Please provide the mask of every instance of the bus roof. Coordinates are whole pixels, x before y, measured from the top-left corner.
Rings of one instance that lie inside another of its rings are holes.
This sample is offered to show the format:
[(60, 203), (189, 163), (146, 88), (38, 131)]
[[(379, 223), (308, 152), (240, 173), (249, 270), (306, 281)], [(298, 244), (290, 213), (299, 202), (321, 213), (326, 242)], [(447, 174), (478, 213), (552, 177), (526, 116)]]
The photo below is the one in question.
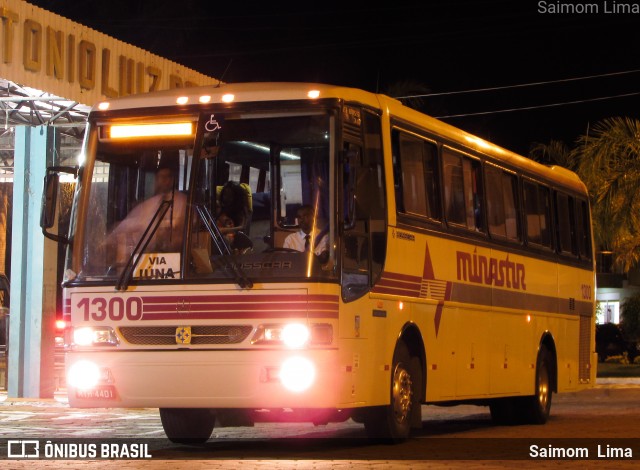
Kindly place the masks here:
[[(584, 194), (588, 193), (586, 187), (574, 172), (559, 166), (545, 166), (446, 123), (403, 105), (399, 100), (380, 94), (374, 94), (360, 89), (316, 83), (274, 82), (255, 82), (251, 83), (238, 83), (175, 89), (135, 95), (104, 101), (109, 103), (109, 110), (176, 106), (178, 98), (186, 100), (185, 106), (208, 103), (304, 100), (334, 98), (357, 102), (380, 109), (385, 114), (403, 120), (443, 138), (449, 142), (485, 155), (505, 164), (516, 167), (532, 175)], [(101, 109), (98, 103), (93, 110)]]

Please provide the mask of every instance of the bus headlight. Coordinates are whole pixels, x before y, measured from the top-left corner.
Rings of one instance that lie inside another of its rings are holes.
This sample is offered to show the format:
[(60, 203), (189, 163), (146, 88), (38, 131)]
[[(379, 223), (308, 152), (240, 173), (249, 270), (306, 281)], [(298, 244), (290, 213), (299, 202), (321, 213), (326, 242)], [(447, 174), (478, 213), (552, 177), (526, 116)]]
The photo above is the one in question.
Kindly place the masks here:
[(298, 324), (288, 324), (284, 326), (281, 332), (281, 337), (283, 342), (285, 346), (292, 349), (296, 349), (305, 346), (309, 339), (310, 334), (309, 330), (306, 325)]
[(116, 346), (118, 343), (117, 337), (112, 327), (83, 327), (81, 328), (74, 329), (73, 336), (73, 341), (75, 345), (82, 346)]
[(307, 326), (299, 323), (294, 323), (283, 325), (260, 325), (253, 337), (252, 344), (267, 344), (278, 345), (282, 344), (288, 348), (297, 349), (305, 346), (309, 340), (310, 334), (309, 330)]
[(332, 343), (333, 339), (333, 327), (329, 324), (314, 324), (310, 327), (300, 323), (292, 323), (290, 324), (280, 325), (276, 324), (270, 325), (260, 325), (257, 329), (252, 339), (252, 344), (279, 345), (283, 345), (290, 349), (299, 349), (311, 345), (328, 345)]
[(279, 377), (284, 387), (293, 392), (299, 393), (308, 389), (313, 383), (315, 381), (316, 373), (314, 365), (310, 360), (302, 357), (293, 357), (286, 360), (281, 367)]
[(99, 383), (100, 377), (100, 368), (94, 363), (89, 361), (83, 360), (75, 363), (70, 367), (67, 376), (67, 381), (69, 385), (79, 389), (89, 389), (94, 387)]

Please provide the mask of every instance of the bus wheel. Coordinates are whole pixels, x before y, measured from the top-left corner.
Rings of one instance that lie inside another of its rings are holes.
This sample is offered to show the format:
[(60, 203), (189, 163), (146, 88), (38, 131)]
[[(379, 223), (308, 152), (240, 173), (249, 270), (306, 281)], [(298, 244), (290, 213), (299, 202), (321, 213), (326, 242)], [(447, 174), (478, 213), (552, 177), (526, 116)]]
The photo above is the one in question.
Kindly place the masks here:
[(421, 412), (420, 401), (422, 377), (420, 363), (418, 359), (411, 356), (404, 342), (399, 342), (396, 348), (393, 359), (391, 380), (390, 401), (389, 405), (371, 409), (364, 420), (365, 428), (368, 436), (374, 438), (380, 438), (397, 442), (408, 439), (411, 427), (421, 423)]
[(535, 395), (523, 398), (521, 410), (524, 418), (528, 423), (535, 424), (543, 424), (547, 422), (550, 412), (552, 400), (552, 393), (551, 372), (553, 369), (553, 358), (551, 354), (545, 346), (541, 346), (537, 359), (536, 370), (535, 391)]
[(210, 437), (215, 425), (215, 415), (211, 409), (166, 408), (160, 408), (160, 417), (163, 428), (169, 440), (175, 443), (190, 444), (200, 444), (206, 442)]

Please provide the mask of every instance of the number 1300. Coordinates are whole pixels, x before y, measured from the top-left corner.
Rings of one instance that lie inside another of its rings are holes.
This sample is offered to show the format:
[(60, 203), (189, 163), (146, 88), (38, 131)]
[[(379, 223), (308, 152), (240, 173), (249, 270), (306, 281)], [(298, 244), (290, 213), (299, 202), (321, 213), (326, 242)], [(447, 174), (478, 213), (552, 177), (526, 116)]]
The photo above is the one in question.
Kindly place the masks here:
[(85, 298), (80, 299), (76, 307), (83, 310), (83, 321), (102, 321), (108, 319), (113, 321), (117, 321), (125, 319), (130, 320), (140, 320), (142, 316), (142, 299), (138, 297), (130, 297), (126, 299), (119, 297), (113, 297), (108, 299), (101, 297)]

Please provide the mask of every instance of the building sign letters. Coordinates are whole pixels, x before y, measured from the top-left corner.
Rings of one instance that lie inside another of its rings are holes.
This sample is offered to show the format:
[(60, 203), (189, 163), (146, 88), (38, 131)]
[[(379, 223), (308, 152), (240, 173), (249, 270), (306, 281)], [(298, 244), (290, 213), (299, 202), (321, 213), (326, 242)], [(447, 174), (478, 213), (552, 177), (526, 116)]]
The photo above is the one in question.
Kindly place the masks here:
[[(45, 90), (59, 96), (90, 105), (99, 100), (159, 90), (201, 85), (213, 82), (211, 78), (130, 45), (120, 42), (105, 35), (23, 2), (5, 0), (0, 5), (0, 19), (1, 23), (0, 68), (34, 73), (32, 83), (21, 84), (44, 90), (43, 85), (36, 82), (51, 79), (63, 85), (77, 88), (83, 95), (84, 101), (49, 89)], [(20, 82), (17, 78), (3, 76), (9, 80)], [(86, 100), (94, 91), (96, 99)]]

